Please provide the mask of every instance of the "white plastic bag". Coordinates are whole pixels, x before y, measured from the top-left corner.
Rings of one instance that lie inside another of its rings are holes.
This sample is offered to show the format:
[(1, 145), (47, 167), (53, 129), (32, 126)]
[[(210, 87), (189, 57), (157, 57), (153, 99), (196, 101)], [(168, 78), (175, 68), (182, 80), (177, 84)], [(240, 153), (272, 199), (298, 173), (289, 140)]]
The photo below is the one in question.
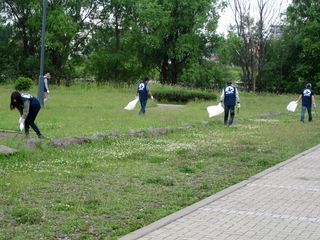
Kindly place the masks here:
[(25, 126), (24, 125), (24, 121), (25, 121), (21, 116), (19, 119), (19, 130), (22, 131), (23, 130)]
[(295, 112), (296, 109), (298, 105), (298, 102), (296, 101), (291, 101), (287, 106), (287, 110), (291, 112)]
[(216, 116), (224, 112), (224, 108), (222, 106), (220, 102), (218, 105), (212, 106), (207, 107), (207, 111), (209, 115), (209, 118)]
[(127, 110), (133, 110), (134, 109), (136, 105), (139, 100), (139, 97), (137, 97), (132, 101), (130, 101), (124, 109)]

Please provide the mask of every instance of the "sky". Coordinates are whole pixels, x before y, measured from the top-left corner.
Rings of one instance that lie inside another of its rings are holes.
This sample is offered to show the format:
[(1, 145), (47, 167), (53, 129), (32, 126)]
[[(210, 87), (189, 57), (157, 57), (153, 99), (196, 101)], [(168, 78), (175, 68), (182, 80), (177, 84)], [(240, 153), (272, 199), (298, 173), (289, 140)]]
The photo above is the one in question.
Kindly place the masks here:
[[(220, 18), (218, 24), (217, 33), (222, 34), (226, 36), (227, 35), (230, 24), (234, 25), (234, 18), (233, 13), (230, 7), (227, 7), (224, 11), (220, 13)], [(270, 0), (275, 2), (275, 6), (279, 8), (281, 7), (281, 12), (284, 12), (285, 10), (291, 2), (291, 0), (290, 0)], [(258, 0), (245, 0), (254, 6), (252, 7), (253, 11), (252, 14), (254, 17), (256, 11), (254, 11), (254, 7), (257, 1)], [(282, 1), (282, 5), (281, 2)]]

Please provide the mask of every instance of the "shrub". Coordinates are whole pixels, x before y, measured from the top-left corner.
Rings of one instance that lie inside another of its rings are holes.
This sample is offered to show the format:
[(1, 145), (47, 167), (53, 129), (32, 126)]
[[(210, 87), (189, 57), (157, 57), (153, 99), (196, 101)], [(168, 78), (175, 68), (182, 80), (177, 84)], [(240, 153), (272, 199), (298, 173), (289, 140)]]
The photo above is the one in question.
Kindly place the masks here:
[(218, 88), (220, 89), (223, 85), (223, 80), (225, 77), (226, 73), (227, 72), (223, 70), (223, 66), (219, 64), (206, 61), (201, 62), (203, 63), (197, 63), (189, 65), (185, 70), (184, 68), (184, 70), (179, 83), (189, 87), (203, 88), (210, 89), (214, 89)]
[(24, 77), (19, 77), (15, 82), (14, 88), (16, 89), (14, 90), (21, 91), (25, 91), (30, 89), (32, 85), (33, 84), (32, 79)]
[(180, 87), (160, 86), (162, 87), (159, 86), (152, 88), (152, 93), (155, 98), (159, 101), (166, 102), (183, 103), (187, 103), (188, 101), (201, 100), (216, 100), (217, 96), (213, 93), (208, 91), (195, 89), (191, 89)]

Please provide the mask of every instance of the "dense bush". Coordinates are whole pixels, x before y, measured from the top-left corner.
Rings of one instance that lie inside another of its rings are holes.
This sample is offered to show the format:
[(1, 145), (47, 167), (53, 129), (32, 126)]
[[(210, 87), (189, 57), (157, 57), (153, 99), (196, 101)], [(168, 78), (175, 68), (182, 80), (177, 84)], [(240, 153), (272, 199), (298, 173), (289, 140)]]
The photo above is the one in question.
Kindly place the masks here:
[(151, 91), (153, 95), (158, 101), (167, 102), (181, 103), (185, 103), (189, 101), (200, 100), (216, 100), (217, 96), (212, 92), (206, 91), (205, 90), (191, 89), (181, 87), (159, 86), (154, 86)]
[(223, 70), (223, 66), (218, 64), (219, 63), (213, 63), (209, 61), (203, 61), (200, 63), (191, 64), (187, 67), (189, 68), (184, 69), (183, 73), (181, 77), (181, 81), (178, 83), (183, 85), (183, 86), (199, 88), (212, 89), (220, 89), (223, 85), (224, 79), (226, 76), (225, 72), (227, 72)]
[(32, 79), (24, 77), (19, 77), (15, 82), (14, 88), (16, 89), (14, 90), (21, 91), (26, 91), (30, 89), (32, 85), (33, 84)]

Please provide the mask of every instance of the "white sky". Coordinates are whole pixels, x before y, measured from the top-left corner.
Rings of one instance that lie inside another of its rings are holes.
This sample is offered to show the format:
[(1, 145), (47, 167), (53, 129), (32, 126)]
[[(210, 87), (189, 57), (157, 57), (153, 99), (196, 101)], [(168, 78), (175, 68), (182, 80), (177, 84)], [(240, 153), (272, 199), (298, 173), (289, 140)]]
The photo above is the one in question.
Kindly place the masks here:
[[(234, 25), (234, 18), (233, 13), (230, 7), (228, 7), (221, 13), (220, 14), (220, 18), (218, 24), (217, 33), (227, 35), (228, 31), (230, 25)], [(274, 0), (277, 5), (278, 3), (278, 6), (275, 6), (280, 8), (281, 5), (281, 12), (284, 12), (291, 2), (291, 0)], [(248, 3), (249, 1), (252, 6), (256, 5), (257, 0), (246, 0)], [(253, 6), (252, 9), (252, 16), (256, 15), (255, 14)], [(281, 3), (282, 1), (282, 5)]]

